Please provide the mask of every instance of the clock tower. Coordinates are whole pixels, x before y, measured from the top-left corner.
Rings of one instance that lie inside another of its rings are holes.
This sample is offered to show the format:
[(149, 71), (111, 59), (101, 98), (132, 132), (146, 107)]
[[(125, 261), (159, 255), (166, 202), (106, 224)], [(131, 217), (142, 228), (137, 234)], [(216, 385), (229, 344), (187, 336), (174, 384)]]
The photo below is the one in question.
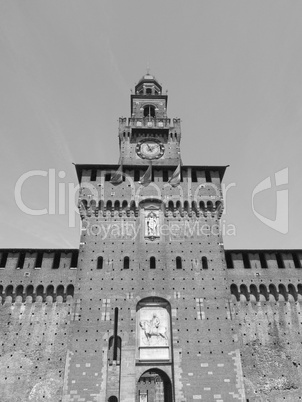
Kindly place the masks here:
[(152, 165), (178, 165), (180, 158), (180, 142), (181, 136), (180, 123), (180, 119), (176, 118), (172, 120), (167, 117), (167, 113), (168, 95), (162, 93), (162, 87), (158, 82), (155, 77), (147, 73), (141, 79), (135, 87), (135, 93), (131, 95), (131, 117), (127, 119), (123, 118), (119, 118), (120, 163), (124, 165), (146, 165), (146, 161), (152, 161)]
[(135, 93), (131, 95), (131, 118), (120, 118), (119, 125), (120, 160), (118, 165), (76, 165), (81, 188), (79, 203), (82, 222), (82, 230), (75, 292), (76, 308), (75, 318), (70, 327), (70, 340), (64, 378), (64, 402), (86, 401), (105, 402), (189, 402), (193, 400), (214, 401), (245, 401), (239, 352), (229, 310), (229, 291), (220, 222), (223, 205), (221, 183), (225, 170), (225, 166), (202, 166), (182, 165), (180, 154), (180, 120), (167, 118), (168, 95), (162, 93), (162, 87), (154, 77), (147, 72), (135, 87)]

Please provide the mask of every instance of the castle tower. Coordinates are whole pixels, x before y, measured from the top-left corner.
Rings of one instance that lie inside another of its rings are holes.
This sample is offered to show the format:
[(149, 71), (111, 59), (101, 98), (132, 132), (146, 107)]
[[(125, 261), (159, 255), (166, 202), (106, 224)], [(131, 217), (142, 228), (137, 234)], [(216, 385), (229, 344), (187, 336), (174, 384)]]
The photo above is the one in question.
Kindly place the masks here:
[(244, 400), (239, 348), (232, 326), (224, 252), (219, 222), (223, 207), (221, 182), (226, 167), (212, 166), (182, 166), (180, 154), (181, 127), (179, 119), (168, 119), (167, 114), (168, 95), (162, 93), (162, 87), (154, 77), (148, 73), (140, 80), (131, 96), (131, 117), (119, 119), (120, 160), (118, 165), (77, 165), (77, 173), (81, 183), (80, 204), (82, 231), (75, 291), (75, 319), (71, 324), (64, 383), (64, 401), (181, 402), (196, 400), (209, 401), (223, 401)]

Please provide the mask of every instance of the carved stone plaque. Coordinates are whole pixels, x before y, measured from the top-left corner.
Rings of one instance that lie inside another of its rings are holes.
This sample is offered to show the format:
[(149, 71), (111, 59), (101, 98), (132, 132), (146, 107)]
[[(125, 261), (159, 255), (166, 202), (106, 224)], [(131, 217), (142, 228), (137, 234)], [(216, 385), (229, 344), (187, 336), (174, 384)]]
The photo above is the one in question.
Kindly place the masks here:
[(169, 358), (170, 333), (169, 324), (169, 315), (166, 309), (159, 307), (145, 307), (139, 310), (138, 336), (139, 352), (139, 360), (168, 360)]

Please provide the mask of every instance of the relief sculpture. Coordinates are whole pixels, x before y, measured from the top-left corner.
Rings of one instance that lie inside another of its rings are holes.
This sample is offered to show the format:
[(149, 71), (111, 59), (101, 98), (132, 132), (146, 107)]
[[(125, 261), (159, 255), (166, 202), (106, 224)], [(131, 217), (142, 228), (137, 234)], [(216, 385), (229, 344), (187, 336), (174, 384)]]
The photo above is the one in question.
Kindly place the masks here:
[(143, 332), (142, 341), (145, 345), (152, 346), (167, 346), (168, 344), (167, 327), (162, 324), (157, 314), (153, 313), (151, 320), (140, 320), (139, 324)]

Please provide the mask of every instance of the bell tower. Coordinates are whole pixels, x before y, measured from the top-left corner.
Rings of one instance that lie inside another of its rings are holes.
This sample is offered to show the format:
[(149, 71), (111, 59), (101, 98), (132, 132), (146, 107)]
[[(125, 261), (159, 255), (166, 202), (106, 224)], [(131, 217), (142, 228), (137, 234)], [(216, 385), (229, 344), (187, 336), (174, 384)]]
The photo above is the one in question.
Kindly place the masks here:
[(167, 117), (167, 113), (168, 95), (162, 93), (162, 87), (158, 82), (155, 77), (147, 73), (141, 79), (135, 87), (134, 94), (131, 95), (131, 117), (127, 119), (123, 118), (119, 118), (120, 163), (124, 165), (144, 165), (148, 162), (152, 161), (152, 165), (177, 165), (180, 160), (180, 141), (181, 137), (180, 120), (177, 118), (171, 119)]

